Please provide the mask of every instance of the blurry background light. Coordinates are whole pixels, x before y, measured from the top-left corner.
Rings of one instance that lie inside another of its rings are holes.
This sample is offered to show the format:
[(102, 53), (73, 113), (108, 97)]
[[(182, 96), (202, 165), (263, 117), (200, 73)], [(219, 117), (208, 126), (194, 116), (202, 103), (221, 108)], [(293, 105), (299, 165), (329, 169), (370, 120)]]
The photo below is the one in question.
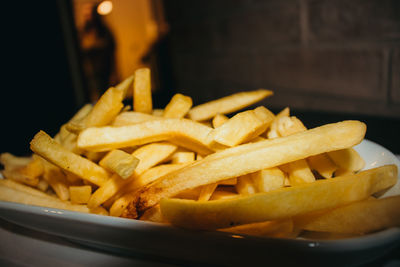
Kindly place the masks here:
[(111, 1), (105, 1), (101, 2), (98, 6), (97, 11), (100, 15), (109, 15), (107, 14), (111, 13), (112, 9), (113, 9), (113, 5)]

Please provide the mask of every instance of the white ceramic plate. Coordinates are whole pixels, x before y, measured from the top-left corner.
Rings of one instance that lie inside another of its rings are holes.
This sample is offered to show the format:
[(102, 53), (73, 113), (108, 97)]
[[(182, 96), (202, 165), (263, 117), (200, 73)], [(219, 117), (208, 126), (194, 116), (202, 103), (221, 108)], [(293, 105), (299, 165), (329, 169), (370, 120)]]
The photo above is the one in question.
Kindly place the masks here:
[[(127, 255), (140, 253), (188, 265), (201, 265), (205, 264), (220, 265), (241, 265), (248, 266), (262, 263), (282, 266), (289, 264), (297, 265), (310, 264), (321, 264), (333, 266), (362, 264), (373, 260), (397, 246), (400, 240), (400, 228), (393, 228), (361, 237), (336, 240), (276, 239), (255, 237), (218, 232), (209, 232), (191, 231), (160, 224), (127, 219), (95, 215), (5, 202), (0, 202), (0, 216), (6, 220), (26, 227), (63, 237), (105, 250)], [(368, 140), (364, 140), (356, 149), (366, 161), (366, 169), (388, 164), (396, 164), (400, 168), (400, 161), (388, 150)], [(397, 186), (386, 192), (384, 196), (399, 194), (399, 182)]]

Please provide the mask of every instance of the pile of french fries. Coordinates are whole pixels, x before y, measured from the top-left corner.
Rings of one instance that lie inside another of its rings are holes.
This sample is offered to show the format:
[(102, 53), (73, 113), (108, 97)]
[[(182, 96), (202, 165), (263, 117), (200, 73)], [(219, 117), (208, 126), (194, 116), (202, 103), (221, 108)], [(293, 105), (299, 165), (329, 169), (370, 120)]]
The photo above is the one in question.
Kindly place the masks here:
[[(192, 98), (176, 93), (164, 109), (153, 109), (150, 70), (143, 67), (118, 85), (107, 90), (96, 103), (83, 106), (53, 137), (42, 131), (36, 134), (29, 145), (33, 153), (31, 157), (17, 157), (8, 153), (1, 154), (2, 174), (5, 179), (0, 180), (0, 200), (62, 209), (165, 223), (187, 228), (213, 230), (252, 235), (291, 238), (307, 233), (317, 232), (341, 235), (358, 235), (400, 225), (400, 196), (378, 199), (376, 195), (398, 183), (397, 166), (389, 165), (363, 171), (365, 163), (353, 147), (363, 140), (366, 130), (365, 124), (358, 121), (344, 121), (309, 129), (286, 108), (277, 114), (262, 106), (244, 110), (274, 93), (263, 89), (238, 93), (193, 107)], [(129, 89), (134, 91), (132, 106), (123, 104)]]

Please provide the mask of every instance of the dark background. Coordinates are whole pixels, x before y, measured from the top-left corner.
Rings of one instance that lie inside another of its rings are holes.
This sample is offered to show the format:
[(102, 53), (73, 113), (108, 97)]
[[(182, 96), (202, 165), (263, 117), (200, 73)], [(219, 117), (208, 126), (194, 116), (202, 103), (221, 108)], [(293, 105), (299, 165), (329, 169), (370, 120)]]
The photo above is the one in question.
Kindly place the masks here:
[[(72, 40), (67, 38), (62, 22), (65, 15), (60, 14), (60, 3), (69, 15), (70, 1), (61, 0), (57, 1), (23, 2), (7, 1), (3, 4), (2, 69), (2, 102), (1, 106), (2, 124), (0, 152), (8, 151), (20, 155), (29, 154), (29, 142), (37, 131), (41, 129), (52, 135), (56, 133), (61, 124), (67, 121), (87, 98), (76, 93), (76, 76), (79, 70), (71, 68), (71, 53), (67, 53), (68, 49), (67, 45), (74, 45)], [(232, 35), (232, 27), (236, 26), (241, 30), (246, 29), (237, 24), (230, 25), (233, 19), (229, 20), (229, 12), (238, 15), (249, 9), (253, 13), (265, 2), (255, 1), (238, 1), (250, 5), (256, 4), (256, 8), (247, 9), (243, 6), (239, 9), (225, 5), (224, 13), (212, 10), (214, 1), (197, 1), (197, 9), (180, 1), (166, 1), (166, 10), (171, 29), (159, 51), (163, 51), (161, 62), (169, 62), (160, 68), (160, 73), (171, 73), (171, 85), (193, 97), (195, 104), (237, 91), (257, 89), (256, 86), (269, 88), (275, 91), (275, 96), (264, 103), (277, 113), (282, 106), (285, 99), (300, 98), (298, 92), (292, 93), (290, 85), (269, 87), (274, 84), (258, 79), (256, 84), (246, 75), (240, 76), (240, 72), (249, 68), (256, 69), (257, 65), (246, 65), (237, 60), (250, 64), (254, 61), (243, 59), (249, 51), (240, 36)], [(399, 154), (400, 150), (400, 115), (395, 113), (385, 114), (381, 102), (368, 101), (358, 107), (369, 112), (362, 113), (348, 110), (342, 112), (322, 108), (320, 110), (308, 100), (313, 94), (308, 93), (305, 104), (292, 106), (292, 114), (298, 116), (309, 128), (330, 122), (348, 119), (359, 119), (368, 124), (367, 138), (376, 142)], [(267, 43), (266, 47), (278, 53), (282, 46), (291, 51), (295, 51), (297, 41), (303, 45), (304, 38), (295, 35), (294, 40), (289, 39), (290, 45), (283, 45), (288, 40), (280, 33), (277, 43)], [(383, 47), (388, 54), (383, 53), (383, 60), (387, 56), (397, 55), (399, 36)], [(237, 38), (236, 43), (246, 48), (232, 46), (230, 50), (226, 46), (230, 38)], [(342, 100), (328, 95), (326, 99), (335, 99), (336, 103), (348, 103), (349, 99)], [(391, 27), (400, 32), (395, 13)], [(294, 55), (294, 59), (303, 58), (304, 54)], [(205, 15), (204, 9), (208, 7), (212, 12)], [(270, 1), (275, 5), (281, 6), (280, 1)], [(246, 17), (239, 17), (242, 23), (246, 23)], [(261, 64), (259, 70), (270, 66)], [(293, 68), (288, 65), (291, 72), (287, 75), (293, 75)], [(301, 64), (297, 62), (299, 71), (303, 69)], [(374, 109), (379, 110), (379, 115), (374, 115)], [(281, 72), (285, 71), (284, 65), (279, 67)], [(247, 25), (254, 30), (254, 24)], [(329, 40), (329, 34), (322, 35)], [(296, 83), (306, 80), (292, 80)], [(279, 20), (279, 16), (275, 15), (274, 20)], [(395, 2), (385, 1), (386, 5)], [(399, 74), (394, 71), (391, 77)], [(375, 51), (376, 47), (366, 51)], [(322, 95), (315, 94), (316, 99)], [(268, 29), (276, 33), (276, 29)], [(286, 59), (283, 63), (291, 63)], [(351, 76), (344, 73), (345, 78)], [(237, 56), (237, 50), (241, 56)], [(286, 97), (280, 97), (281, 93)]]

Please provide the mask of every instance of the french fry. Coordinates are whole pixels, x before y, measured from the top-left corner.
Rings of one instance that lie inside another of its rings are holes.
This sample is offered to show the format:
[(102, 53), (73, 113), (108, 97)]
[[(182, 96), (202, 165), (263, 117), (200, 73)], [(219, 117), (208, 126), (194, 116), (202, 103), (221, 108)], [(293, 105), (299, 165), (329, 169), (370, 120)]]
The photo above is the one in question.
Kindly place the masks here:
[(43, 179), (39, 179), (39, 181), (37, 185), (36, 186), (40, 191), (44, 192), (48, 189), (49, 185), (47, 181)]
[(157, 120), (162, 120), (163, 118), (161, 117), (139, 112), (131, 111), (126, 111), (119, 114), (118, 114), (111, 124), (111, 126), (123, 126), (136, 124), (148, 121)]
[(217, 116), (216, 114), (212, 120), (212, 124), (213, 128), (216, 128), (220, 126), (224, 123), (230, 119), (226, 116), (222, 114), (217, 114)]
[(270, 126), (269, 130), (267, 131), (266, 135), (269, 139), (279, 137), (278, 130), (278, 123), (281, 117), (289, 117), (290, 113), (290, 109), (287, 107), (286, 107), (276, 115)]
[(259, 90), (244, 92), (237, 93), (215, 100), (196, 106), (191, 109), (188, 114), (189, 118), (196, 121), (204, 121), (212, 118), (218, 114), (228, 114), (242, 109), (259, 101), (273, 94), (273, 92), (268, 90), (263, 89), (259, 89)]
[(44, 163), (44, 166), (45, 170), (43, 176), (44, 180), (46, 180), (51, 187), (59, 198), (59, 199), (64, 200), (68, 200), (70, 196), (69, 193), (68, 185), (66, 181), (66, 177), (64, 173), (58, 167), (53, 165), (50, 163)]
[(139, 162), (139, 159), (132, 155), (125, 152), (121, 150), (116, 149), (109, 152), (99, 163), (99, 165), (106, 169), (119, 175), (121, 178), (126, 179), (132, 176)]
[(69, 192), (70, 198), (72, 203), (80, 204), (84, 204), (88, 203), (89, 199), (90, 199), (92, 190), (91, 186), (87, 185), (82, 185), (84, 186), (70, 186), (69, 188)]
[[(85, 205), (74, 205), (69, 202), (60, 200), (56, 198), (49, 196), (50, 195), (40, 196), (35, 194), (31, 194), (24, 191), (14, 189), (4, 185), (0, 185), (0, 200), (5, 201), (18, 203), (30, 205), (38, 206), (68, 210), (87, 213), (90, 211)], [(44, 193), (39, 191), (37, 192)]]
[(252, 178), (252, 174), (248, 174), (237, 178), (237, 182), (235, 186), (237, 192), (242, 195), (248, 195), (255, 194), (257, 191), (256, 187), (253, 182)]
[(155, 165), (161, 162), (170, 156), (178, 147), (174, 145), (169, 143), (163, 142), (165, 143), (153, 143), (142, 147), (138, 149), (131, 155), (140, 160), (131, 177), (127, 179), (123, 179), (118, 175), (114, 175), (107, 181), (98, 189), (93, 193), (88, 203), (88, 208), (94, 208), (98, 206), (106, 201), (127, 185), (145, 171)]
[(231, 147), (248, 141), (256, 137), (265, 131), (271, 121), (262, 119), (258, 116), (254, 110), (248, 110), (239, 113), (234, 116), (220, 126), (214, 129), (211, 133), (213, 140), (221, 144)]
[(163, 113), (163, 117), (168, 118), (183, 118), (187, 113), (190, 109), (192, 105), (192, 101), (191, 97), (180, 94), (175, 94), (165, 108)]
[(319, 180), (313, 183), (304, 184), (280, 189), (266, 193), (262, 193), (234, 198), (227, 200), (200, 202), (190, 200), (174, 199), (165, 198), (161, 200), (160, 205), (163, 216), (171, 223), (175, 225), (187, 228), (204, 229), (215, 229), (250, 223), (287, 218), (304, 214), (308, 212), (331, 208), (368, 198), (372, 194), (394, 185), (397, 181), (397, 169), (396, 165), (387, 165), (380, 167), (364, 171), (354, 175), (337, 177), (334, 179), (329, 179)]
[(195, 153), (193, 152), (181, 152), (181, 151), (173, 154), (171, 159), (171, 163), (174, 164), (189, 163), (195, 161)]
[(332, 178), (334, 173), (338, 168), (332, 161), (326, 153), (322, 154), (321, 154), (314, 156), (312, 156), (307, 159), (307, 161), (311, 169), (316, 170), (319, 174), (325, 178)]
[(33, 159), (30, 157), (18, 157), (11, 154), (11, 153), (6, 152), (0, 154), (0, 162), (4, 167), (4, 169), (6, 169), (10, 170), (22, 167), (28, 164)]
[(164, 112), (164, 110), (162, 109), (153, 109), (152, 114), (153, 115), (158, 117), (162, 117)]
[(149, 121), (133, 125), (114, 127), (95, 127), (86, 129), (79, 134), (78, 139), (78, 147), (89, 150), (96, 151), (103, 151), (125, 147), (147, 144), (148, 143), (168, 140), (176, 144), (202, 154), (208, 154), (213, 151), (209, 148), (209, 140), (208, 136), (212, 128), (203, 125), (186, 119), (165, 119), (163, 120)]
[(395, 196), (386, 198), (378, 199), (372, 198), (347, 205), (339, 207), (333, 209), (312, 214), (306, 214), (297, 218), (297, 222), (303, 230), (347, 234), (363, 234), (384, 229), (385, 228), (400, 226), (400, 196)]
[(208, 201), (211, 197), (218, 185), (218, 183), (212, 183), (214, 184), (210, 184), (202, 186), (198, 199), (198, 201)]
[(256, 188), (257, 192), (268, 192), (279, 188), (284, 187), (285, 174), (278, 168), (277, 167), (273, 167), (273, 168), (264, 169), (256, 172), (252, 174), (252, 179)]
[(326, 152), (353, 146), (361, 142), (364, 137), (366, 129), (365, 124), (358, 121), (345, 121), (337, 123), (329, 124), (299, 133), (284, 137), (252, 143), (242, 145), (215, 153), (199, 161), (193, 163), (182, 169), (169, 174), (138, 191), (134, 200), (128, 207), (124, 214), (131, 217), (136, 217), (149, 208), (155, 205), (163, 198), (170, 197), (176, 195), (180, 192), (189, 189), (202, 185), (208, 184), (254, 172), (264, 169), (273, 167)]
[(94, 127), (103, 126), (109, 124), (118, 114), (122, 110), (123, 106), (122, 102), (125, 96), (126, 91), (120, 90), (114, 87), (111, 87), (103, 94), (86, 117), (82, 120), (77, 123), (71, 122), (67, 124), (67, 129), (74, 133), (78, 133), (84, 129), (90, 127)]
[(167, 222), (163, 217), (159, 205), (156, 206), (146, 211), (140, 219), (143, 220), (155, 222), (162, 223), (167, 223)]
[(239, 196), (239, 194), (233, 192), (228, 190), (220, 189), (217, 188), (213, 193), (213, 194), (210, 199), (211, 200), (217, 200), (228, 199), (235, 198)]
[(352, 148), (347, 148), (349, 149), (345, 149), (334, 151), (329, 152), (328, 155), (336, 165), (340, 168), (344, 170), (351, 171), (355, 172), (360, 170), (365, 166), (365, 162), (364, 161), (357, 152), (357, 151)]
[(23, 192), (27, 194), (33, 195), (41, 197), (48, 197), (50, 196), (43, 192), (33, 188), (29, 186), (24, 185), (19, 182), (16, 182), (12, 180), (4, 179), (0, 179), (0, 186), (2, 186), (9, 187), (9, 188)]
[(101, 167), (91, 161), (84, 158), (69, 151), (62, 146), (56, 142), (48, 135), (44, 131), (39, 131), (32, 140), (30, 144), (31, 150), (55, 165), (67, 171), (69, 171), (90, 182), (100, 186), (108, 180), (109, 176), (107, 172)]
[(110, 215), (118, 217), (121, 215), (133, 198), (132, 192), (157, 179), (171, 172), (181, 168), (185, 166), (185, 164), (163, 164), (150, 168), (134, 179), (128, 184), (126, 186), (124, 192), (128, 193), (122, 194), (115, 199), (110, 209)]
[(145, 113), (152, 113), (152, 105), (151, 88), (151, 84), (150, 69), (146, 68), (142, 68), (135, 71), (135, 77), (133, 85), (133, 107), (134, 111)]
[[(286, 166), (282, 166), (288, 174), (288, 178), (292, 186), (297, 185), (303, 183), (310, 183), (315, 181), (315, 177), (310, 168), (307, 161), (304, 159), (296, 161), (286, 164)], [(288, 136), (297, 133), (306, 131), (307, 129), (299, 119), (293, 116), (291, 117), (281, 116), (277, 123), (277, 128), (279, 136)]]

